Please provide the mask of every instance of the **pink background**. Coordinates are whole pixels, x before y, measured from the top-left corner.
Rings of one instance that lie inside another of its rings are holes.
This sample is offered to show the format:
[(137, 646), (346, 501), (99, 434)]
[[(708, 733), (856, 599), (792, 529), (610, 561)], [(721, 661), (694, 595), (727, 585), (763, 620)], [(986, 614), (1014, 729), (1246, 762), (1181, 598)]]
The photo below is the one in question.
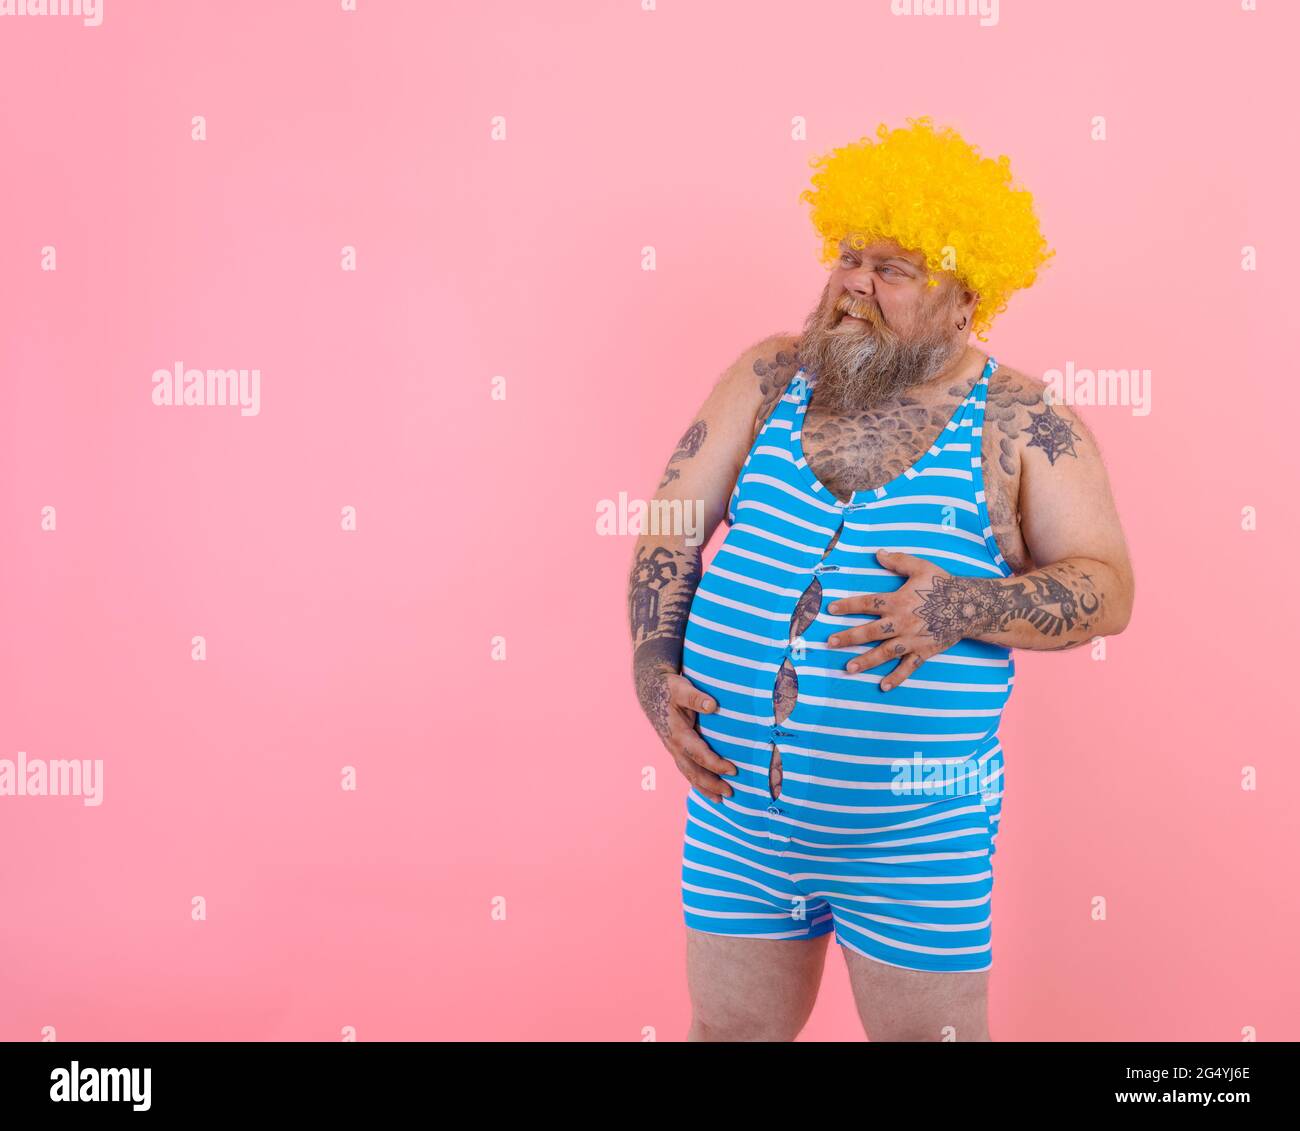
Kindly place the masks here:
[[(636, 707), (623, 604), (633, 539), (595, 534), (598, 500), (650, 496), (675, 442), (722, 369), (756, 339), (800, 326), (825, 280), (800, 193), (814, 155), (920, 113), (955, 126), (1032, 188), (1056, 261), (995, 325), (988, 350), (1014, 368), (1150, 368), (1153, 410), (1082, 408), (1106, 455), (1138, 573), (1136, 616), (1106, 656), (1024, 654), (1005, 726), (1007, 788), (996, 869), (991, 1018), (994, 1039), (1054, 1040), (1300, 1038), (1294, 659), (1297, 448), (1288, 277), (1299, 257), (1285, 132), (1295, 5), (1003, 1), (999, 20), (891, 17), (888, 3), (659, 2), (443, 4), (370, 0), (346, 14), (335, 0), (108, 0), (101, 28), (62, 18), (0, 19), (0, 293), (4, 431), (0, 438), (0, 759), (103, 759), (105, 799), (0, 797), (0, 1039), (124, 1039), (363, 1039), (680, 1039), (688, 1024), (679, 882), (684, 783)], [(152, 405), (152, 372), (185, 366), (261, 368), (261, 411)], [(807, 1039), (862, 1040), (835, 946)], [(1105, 115), (1110, 140), (1090, 141), (1091, 116)], [(1258, 272), (1239, 269), (1245, 244), (1258, 247)], [(191, 636), (207, 637), (208, 660), (190, 660)], [(344, 505), (358, 508), (356, 533), (339, 528)], [(208, 140), (190, 140), (194, 114), (207, 117)], [(39, 269), (43, 246), (57, 248), (57, 272)]]

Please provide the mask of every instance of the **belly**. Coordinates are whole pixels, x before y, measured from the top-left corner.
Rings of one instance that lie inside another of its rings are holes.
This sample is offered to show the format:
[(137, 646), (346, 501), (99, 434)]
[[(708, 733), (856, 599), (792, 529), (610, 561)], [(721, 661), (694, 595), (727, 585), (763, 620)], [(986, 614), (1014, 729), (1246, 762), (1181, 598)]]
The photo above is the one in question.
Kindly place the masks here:
[[(1014, 680), (1014, 664), (1009, 648), (966, 639), (927, 661), (896, 689), (882, 693), (879, 681), (898, 663), (894, 659), (859, 674), (844, 671), (847, 661), (872, 646), (831, 647), (825, 642), (832, 633), (874, 619), (862, 615), (830, 615), (825, 606), (838, 597), (896, 591), (907, 579), (880, 568), (847, 533), (823, 559), (814, 552), (804, 561), (758, 554), (759, 540), (742, 525), (734, 525), (701, 579), (692, 604), (684, 638), (683, 675), (718, 700), (719, 711), (700, 717), (700, 734), (741, 749), (765, 764), (764, 753), (774, 743), (780, 752), (785, 780), (806, 772), (805, 794), (819, 778), (865, 789), (885, 791), (919, 776), (965, 776), (996, 744), (996, 732)], [(814, 582), (819, 586), (814, 615), (807, 594)]]

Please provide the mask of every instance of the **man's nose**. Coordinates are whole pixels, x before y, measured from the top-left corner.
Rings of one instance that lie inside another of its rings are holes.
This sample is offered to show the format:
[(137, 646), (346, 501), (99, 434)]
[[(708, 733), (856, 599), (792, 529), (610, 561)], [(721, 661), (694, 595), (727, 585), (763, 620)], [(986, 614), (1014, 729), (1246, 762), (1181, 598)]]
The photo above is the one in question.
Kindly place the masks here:
[(864, 266), (859, 266), (844, 277), (844, 287), (847, 292), (856, 297), (864, 298), (874, 295), (874, 279), (872, 270)]
[(874, 291), (872, 283), (868, 276), (860, 280), (846, 280), (844, 288), (844, 294), (850, 302), (866, 305), (873, 305)]

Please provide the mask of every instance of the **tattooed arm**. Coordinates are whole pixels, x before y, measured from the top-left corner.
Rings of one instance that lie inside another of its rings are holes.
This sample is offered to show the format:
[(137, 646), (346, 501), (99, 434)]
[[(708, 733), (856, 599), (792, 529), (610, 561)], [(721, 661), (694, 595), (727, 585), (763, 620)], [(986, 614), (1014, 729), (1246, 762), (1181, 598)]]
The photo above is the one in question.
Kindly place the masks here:
[(790, 338), (779, 336), (765, 340), (746, 352), (722, 375), (670, 456), (651, 509), (667, 515), (681, 514), (687, 506), (699, 511), (698, 542), (681, 529), (642, 534), (637, 540), (629, 580), (627, 602), (633, 652), (633, 673), (639, 703), (685, 777), (710, 799), (731, 795), (731, 789), (717, 774), (735, 774), (735, 766), (714, 754), (695, 729), (696, 712), (715, 709), (717, 705), (680, 674), (687, 617), (702, 573), (702, 549), (726, 515), (732, 489), (756, 431), (755, 421), (779, 399), (781, 374), (787, 382), (796, 370)]
[[(1020, 395), (1015, 416), (1020, 466), (1019, 499), (1020, 531), (1034, 561), (1049, 564), (984, 588), (991, 600), (983, 602), (964, 636), (1012, 646), (1041, 650), (1064, 650), (1084, 645), (1096, 637), (1117, 634), (1128, 626), (1134, 598), (1134, 578), (1129, 554), (1107, 473), (1095, 438), (1071, 405), (1051, 403), (1042, 382), (1018, 376)], [(930, 611), (920, 613), (938, 623), (943, 598), (932, 593)]]
[(1004, 471), (1014, 462), (1019, 474), (1020, 531), (1034, 562), (1049, 563), (1005, 579), (955, 576), (925, 559), (904, 553), (879, 552), (880, 564), (909, 578), (893, 593), (841, 599), (829, 605), (830, 613), (864, 612), (878, 618), (862, 626), (832, 635), (831, 647), (872, 642), (876, 646), (846, 663), (846, 671), (862, 671), (896, 659), (902, 661), (881, 680), (882, 691), (898, 685), (926, 660), (964, 638), (1035, 650), (1060, 651), (1083, 646), (1096, 637), (1120, 633), (1129, 623), (1134, 595), (1133, 571), (1105, 468), (1093, 435), (1069, 405), (1047, 403), (1042, 395), (1043, 384), (1018, 375), (1012, 397), (1004, 399), (998, 422)]

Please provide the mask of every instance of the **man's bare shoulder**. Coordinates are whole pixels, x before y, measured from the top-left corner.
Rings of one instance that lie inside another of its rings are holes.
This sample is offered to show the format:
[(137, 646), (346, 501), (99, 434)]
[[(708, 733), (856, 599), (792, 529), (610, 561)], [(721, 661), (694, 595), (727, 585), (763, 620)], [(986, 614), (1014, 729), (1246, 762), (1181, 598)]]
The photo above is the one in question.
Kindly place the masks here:
[(1061, 455), (1078, 456), (1085, 445), (1095, 451), (1095, 438), (1073, 406), (1054, 400), (1048, 382), (1000, 363), (997, 371), (990, 376), (985, 415), (985, 438), (997, 442), (1000, 464), (1010, 475), (1031, 450), (1036, 450), (1053, 466)]
[(1042, 400), (1042, 390), (1047, 386), (1041, 379), (1031, 376), (1000, 361), (996, 370), (989, 378), (989, 403), (997, 402), (1008, 406), (1013, 403), (1024, 405), (1040, 404)]
[(797, 335), (778, 333), (770, 336), (752, 346), (737, 362), (733, 371), (734, 379), (744, 384), (755, 397), (752, 435), (756, 435), (800, 368)]
[(722, 374), (721, 381), (733, 387), (736, 393), (750, 393), (758, 400), (765, 400), (774, 394), (779, 396), (799, 369), (797, 336), (783, 333), (766, 337), (745, 348)]
[(711, 398), (717, 411), (743, 418), (750, 427), (751, 442), (799, 369), (797, 336), (781, 333), (763, 338), (743, 350), (719, 377)]
[(752, 363), (752, 372), (758, 383), (759, 389), (765, 400), (782, 394), (799, 368), (798, 335), (780, 333), (769, 337), (755, 347)]

